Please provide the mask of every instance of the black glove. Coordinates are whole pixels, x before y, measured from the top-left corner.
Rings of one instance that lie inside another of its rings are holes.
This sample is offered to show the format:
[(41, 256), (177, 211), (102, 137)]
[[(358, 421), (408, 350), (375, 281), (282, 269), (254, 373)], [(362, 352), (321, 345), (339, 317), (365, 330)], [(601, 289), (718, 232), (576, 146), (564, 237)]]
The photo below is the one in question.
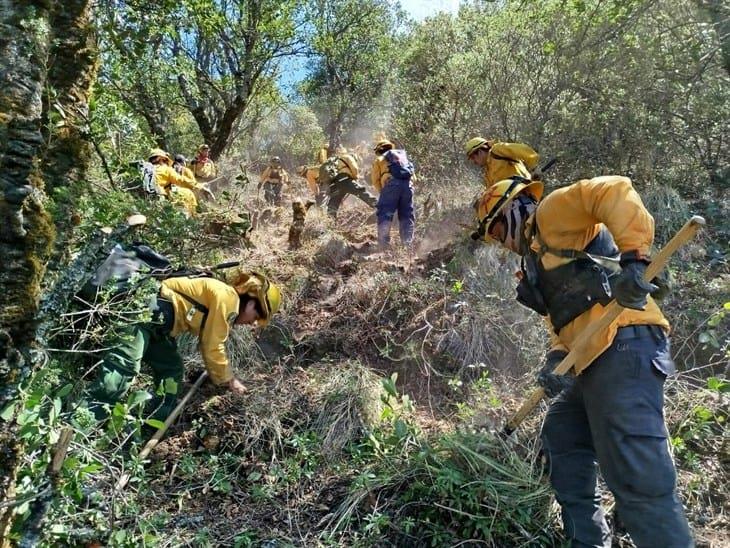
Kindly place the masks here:
[(648, 265), (645, 260), (634, 258), (624, 259), (623, 254), (621, 264), (622, 268), (621, 273), (617, 276), (612, 288), (617, 302), (623, 307), (638, 310), (645, 310), (648, 295), (658, 289), (654, 284), (644, 281), (644, 274)]
[(553, 398), (563, 391), (572, 387), (575, 381), (575, 377), (572, 374), (558, 375), (553, 372), (557, 365), (567, 356), (567, 352), (560, 350), (549, 351), (546, 357), (545, 364), (538, 373), (537, 378), (538, 384), (544, 389), (545, 393), (549, 398)]

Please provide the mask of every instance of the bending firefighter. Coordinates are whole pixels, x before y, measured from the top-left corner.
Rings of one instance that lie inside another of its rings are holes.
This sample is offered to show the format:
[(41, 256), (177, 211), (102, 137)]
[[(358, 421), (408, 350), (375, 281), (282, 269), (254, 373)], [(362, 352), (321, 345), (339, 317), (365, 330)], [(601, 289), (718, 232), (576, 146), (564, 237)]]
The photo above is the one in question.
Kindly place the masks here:
[(338, 146), (337, 152), (329, 158), (320, 166), (318, 180), (321, 191), (328, 201), (327, 207), (329, 215), (335, 218), (342, 202), (349, 194), (354, 195), (374, 209), (376, 205), (376, 198), (357, 182), (359, 171), (359, 167), (355, 159)]
[(197, 202), (193, 190), (209, 192), (206, 186), (198, 184), (194, 178), (184, 172), (179, 172), (172, 167), (172, 161), (168, 153), (159, 148), (150, 150), (149, 161), (153, 166), (153, 173), (154, 181), (163, 196), (172, 202), (183, 206), (189, 216), (194, 216), (196, 212)]
[(520, 143), (513, 143), (495, 142), (479, 137), (474, 137), (467, 142), (465, 146), (466, 154), (469, 161), (484, 169), (484, 185), (488, 188), (500, 181), (516, 176), (531, 180), (531, 172), (536, 169), (539, 161), (539, 156), (530, 146)]
[(403, 149), (394, 149), (394, 144), (387, 140), (381, 140), (374, 146), (374, 151), (377, 156), (372, 164), (371, 180), (374, 187), (379, 193), (377, 204), (377, 224), (378, 242), (381, 249), (386, 249), (390, 247), (390, 230), (396, 211), (398, 215), (400, 239), (403, 245), (408, 247), (412, 244), (415, 225), (415, 214), (412, 179), (414, 175), (414, 168)]
[[(517, 178), (501, 181), (486, 191), (476, 205), (479, 227), (473, 238), (492, 239), (523, 257), (521, 280), (517, 290), (519, 302), (547, 317), (552, 330), (552, 347), (537, 380), (552, 400), (540, 434), (549, 465), (551, 483), (561, 506), (565, 533), (574, 547), (611, 547), (611, 535), (601, 508), (597, 480), (598, 466), (615, 499), (618, 516), (637, 547), (691, 547), (693, 542), (683, 508), (676, 492), (676, 473), (668, 447), (663, 414), (663, 389), (665, 378), (676, 370), (669, 351), (668, 322), (650, 295), (657, 287), (643, 281), (654, 234), (654, 222), (628, 178), (613, 175), (586, 180), (558, 189), (542, 200), (543, 183)], [(591, 341), (590, 348), (577, 357), (573, 375), (561, 376), (551, 373), (586, 327), (601, 316), (606, 305), (615, 298), (625, 309), (614, 323)]]
[(100, 367), (100, 372), (90, 391), (94, 413), (100, 419), (106, 416), (106, 405), (112, 406), (124, 396), (139, 371), (143, 361), (149, 364), (159, 396), (152, 401), (149, 410), (158, 420), (164, 420), (174, 408), (184, 373), (184, 365), (176, 346), (175, 338), (183, 333), (190, 333), (198, 337), (203, 361), (213, 383), (240, 394), (245, 391), (244, 385), (235, 377), (226, 352), (226, 340), (233, 325), (266, 325), (279, 307), (281, 298), (279, 289), (264, 276), (255, 272), (240, 272), (231, 285), (210, 277), (174, 277), (163, 280), (154, 305), (152, 322), (129, 325), (120, 336), (109, 345)]

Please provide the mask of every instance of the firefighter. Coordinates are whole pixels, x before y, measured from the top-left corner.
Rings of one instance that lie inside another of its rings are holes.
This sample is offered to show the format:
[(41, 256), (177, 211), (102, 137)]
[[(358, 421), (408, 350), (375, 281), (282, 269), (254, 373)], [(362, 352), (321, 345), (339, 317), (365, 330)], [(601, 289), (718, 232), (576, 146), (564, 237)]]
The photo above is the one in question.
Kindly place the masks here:
[(539, 161), (539, 155), (528, 145), (521, 143), (513, 143), (495, 142), (479, 137), (474, 137), (467, 142), (465, 147), (468, 160), (474, 164), (484, 169), (484, 184), (487, 189), (499, 181), (507, 179), (513, 176), (519, 176), (527, 179), (531, 179), (531, 172), (536, 169)]
[(163, 280), (153, 308), (152, 322), (131, 324), (109, 345), (101, 363), (99, 375), (90, 388), (91, 408), (99, 420), (107, 415), (107, 407), (112, 406), (124, 396), (139, 371), (143, 361), (150, 365), (155, 383), (162, 395), (154, 399), (149, 409), (157, 420), (164, 420), (174, 408), (184, 373), (183, 361), (177, 349), (175, 340), (181, 333), (190, 333), (197, 336), (203, 361), (213, 383), (240, 395), (246, 391), (244, 385), (234, 374), (226, 352), (226, 342), (231, 328), (236, 325), (252, 325), (259, 327), (266, 326), (279, 308), (281, 297), (279, 288), (257, 272), (240, 272), (231, 285), (211, 277), (174, 277)]
[(315, 198), (320, 194), (320, 191), (318, 183), (319, 165), (313, 166), (305, 166), (307, 165), (298, 167), (297, 173), (306, 180), (308, 188), (312, 196)]
[(209, 183), (218, 177), (218, 170), (216, 165), (209, 157), (210, 148), (207, 144), (203, 144), (198, 147), (196, 158), (191, 162), (192, 170), (197, 180), (207, 183)]
[(392, 142), (384, 139), (376, 143), (373, 149), (376, 155), (371, 172), (371, 181), (379, 196), (377, 203), (377, 224), (378, 242), (382, 251), (390, 248), (390, 231), (394, 215), (398, 213), (399, 229), (401, 243), (408, 248), (412, 244), (415, 225), (415, 214), (412, 179), (414, 175), (414, 168), (403, 149), (395, 149)]
[(207, 188), (197, 183), (194, 177), (178, 172), (172, 165), (172, 161), (168, 153), (159, 148), (150, 150), (149, 161), (154, 167), (154, 179), (156, 184), (160, 189), (162, 195), (172, 202), (181, 205), (185, 210), (188, 216), (194, 216), (196, 212), (197, 202), (193, 190), (207, 190)]
[(327, 200), (328, 214), (335, 219), (342, 201), (349, 195), (354, 195), (374, 209), (376, 205), (376, 198), (357, 182), (359, 174), (359, 167), (355, 159), (339, 146), (335, 153), (320, 166), (318, 178), (321, 193), (324, 197), (321, 201)]
[[(611, 540), (597, 488), (598, 466), (615, 499), (618, 515), (637, 547), (691, 547), (693, 542), (684, 511), (676, 491), (676, 471), (669, 451), (663, 415), (663, 388), (666, 377), (676, 371), (669, 350), (669, 324), (650, 294), (657, 288), (643, 280), (654, 235), (654, 221), (627, 177), (605, 176), (581, 181), (554, 191), (542, 200), (543, 183), (517, 177), (501, 181), (488, 189), (476, 203), (479, 228), (472, 237), (493, 240), (524, 258), (517, 300), (546, 317), (552, 331), (552, 346), (536, 379), (552, 400), (540, 434), (548, 461), (551, 483), (562, 509), (564, 529), (573, 546), (611, 547)], [(587, 326), (597, 320), (613, 297), (625, 309), (606, 331), (594, 337), (567, 377), (552, 372)]]
[(269, 165), (262, 172), (258, 186), (258, 189), (264, 188), (264, 197), (267, 203), (271, 205), (277, 206), (281, 205), (282, 199), (282, 192), (283, 186), (289, 184), (289, 173), (281, 166), (281, 160), (277, 155), (270, 159)]

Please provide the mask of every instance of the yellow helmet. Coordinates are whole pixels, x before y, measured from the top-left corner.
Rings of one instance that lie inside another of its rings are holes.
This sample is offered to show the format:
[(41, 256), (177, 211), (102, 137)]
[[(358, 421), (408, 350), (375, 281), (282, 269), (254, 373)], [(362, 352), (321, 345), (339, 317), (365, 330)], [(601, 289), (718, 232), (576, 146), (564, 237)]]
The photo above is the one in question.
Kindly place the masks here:
[(278, 311), (281, 301), (281, 293), (279, 288), (268, 280), (265, 276), (257, 272), (249, 271), (239, 273), (237, 277), (231, 285), (241, 295), (247, 295), (256, 299), (259, 303), (263, 313), (263, 317), (256, 321), (257, 326), (266, 326), (270, 321), (273, 315)]
[(160, 148), (155, 148), (150, 151), (148, 158), (150, 162), (155, 158), (159, 157), (164, 159), (169, 166), (172, 162), (172, 161), (168, 153)]
[(209, 150), (210, 148), (208, 144), (200, 144), (197, 150), (200, 151), (205, 150)]
[(492, 224), (510, 201), (521, 193), (530, 194), (537, 202), (543, 197), (544, 187), (542, 181), (532, 181), (519, 177), (499, 181), (486, 190), (474, 205), (479, 226), (477, 230), (471, 237), (475, 240), (479, 239), (490, 240), (489, 234)]
[(473, 154), (479, 149), (485, 146), (489, 146), (489, 141), (482, 137), (477, 136), (467, 141), (465, 145), (465, 149), (467, 157), (469, 157)]
[(386, 139), (381, 139), (375, 144), (374, 149), (373, 147), (374, 152), (378, 153), (383, 150), (386, 149), (390, 149), (394, 148), (394, 144), (390, 141)]

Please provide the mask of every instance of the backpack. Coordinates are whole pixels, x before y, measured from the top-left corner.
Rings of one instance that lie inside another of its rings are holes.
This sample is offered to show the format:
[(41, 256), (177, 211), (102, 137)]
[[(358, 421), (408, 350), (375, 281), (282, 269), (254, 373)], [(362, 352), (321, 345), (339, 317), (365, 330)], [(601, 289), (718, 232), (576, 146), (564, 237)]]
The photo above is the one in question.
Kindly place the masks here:
[(339, 159), (337, 156), (332, 156), (320, 165), (318, 179), (319, 185), (324, 186), (329, 185), (337, 176), (339, 173), (339, 169), (338, 165)]
[(115, 244), (108, 256), (97, 268), (92, 276), (79, 292), (80, 297), (89, 300), (93, 300), (101, 289), (113, 283), (112, 294), (115, 296), (133, 292), (139, 283), (134, 283), (141, 278), (150, 278), (161, 281), (168, 278), (185, 276), (194, 277), (213, 277), (212, 272), (201, 269), (181, 268), (175, 269), (172, 265), (170, 259), (143, 243), (137, 242), (126, 247), (119, 244)]
[(271, 180), (275, 181), (279, 181), (281, 178), (281, 168), (273, 168), (273, 166), (269, 172), (268, 177)]
[(141, 162), (141, 172), (142, 188), (146, 196), (153, 197), (158, 197), (163, 195), (161, 189), (156, 182), (154, 172), (154, 165), (149, 162)]
[(411, 179), (415, 172), (413, 164), (409, 160), (405, 151), (401, 149), (392, 149), (387, 151), (383, 155), (387, 162), (388, 162), (389, 172), (392, 178), (407, 181)]

